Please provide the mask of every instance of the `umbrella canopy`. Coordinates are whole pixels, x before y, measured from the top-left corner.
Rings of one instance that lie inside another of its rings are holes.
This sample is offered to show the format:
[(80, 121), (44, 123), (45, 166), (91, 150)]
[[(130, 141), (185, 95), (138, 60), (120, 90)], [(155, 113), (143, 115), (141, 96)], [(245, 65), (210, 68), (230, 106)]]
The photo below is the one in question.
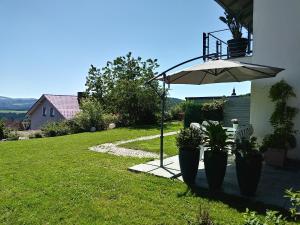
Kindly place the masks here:
[(260, 65), (228, 60), (212, 60), (204, 63), (193, 66), (178, 72), (172, 74), (167, 76), (165, 82), (169, 84), (193, 84), (197, 85), (206, 84), (218, 83), (233, 82), (239, 82), (265, 78), (270, 78), (275, 76), (284, 69), (280, 68), (273, 67)]

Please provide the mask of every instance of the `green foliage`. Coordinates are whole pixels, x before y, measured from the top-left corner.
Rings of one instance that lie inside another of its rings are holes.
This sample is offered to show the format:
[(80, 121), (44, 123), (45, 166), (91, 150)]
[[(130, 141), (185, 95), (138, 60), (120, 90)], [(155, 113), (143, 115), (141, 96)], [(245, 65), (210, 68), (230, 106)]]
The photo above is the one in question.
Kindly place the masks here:
[(269, 148), (279, 148), (288, 150), (290, 148), (296, 148), (296, 140), (293, 120), (298, 112), (298, 109), (287, 105), (287, 101), (292, 97), (296, 97), (292, 87), (283, 80), (273, 85), (270, 90), (269, 95), (271, 99), (275, 104), (275, 109), (270, 118), (270, 122), (274, 128), (273, 134), (269, 134), (264, 138), (263, 143), (261, 148), (264, 152)]
[(203, 132), (204, 136), (204, 140), (207, 145), (209, 148), (209, 150), (217, 152), (222, 151), (226, 151), (228, 150), (228, 146), (231, 144), (228, 140), (228, 136), (225, 129), (223, 129), (222, 125), (218, 123), (219, 124), (211, 123), (213, 122), (208, 122), (208, 125), (204, 126)]
[(199, 103), (191, 101), (187, 102), (186, 101), (185, 107), (184, 122), (184, 126), (185, 128), (189, 127), (192, 122), (202, 123), (203, 119), (202, 110), (202, 105)]
[(172, 107), (171, 108), (169, 112), (170, 114), (171, 119), (174, 120), (182, 120), (184, 117), (184, 115), (186, 103), (185, 101), (182, 102)]
[(31, 139), (36, 138), (42, 138), (43, 136), (42, 132), (35, 132), (29, 135), (30, 140)]
[(200, 129), (188, 128), (184, 128), (186, 129), (182, 129), (176, 138), (176, 144), (179, 150), (187, 150), (191, 151), (195, 150), (199, 150), (199, 147), (202, 142), (202, 138), (201, 131)]
[(0, 120), (0, 140), (5, 138), (5, 125), (3, 120)]
[(6, 133), (7, 132), (6, 136), (7, 140), (12, 141), (14, 141), (19, 139), (19, 136), (16, 130), (12, 130), (8, 129), (7, 129)]
[(257, 138), (255, 137), (251, 137), (251, 139), (249, 140), (243, 138), (242, 140), (237, 140), (236, 143), (236, 147), (234, 151), (235, 155), (236, 154), (242, 155), (241, 156), (246, 158), (253, 157), (258, 157), (261, 161), (262, 159), (262, 155), (259, 150), (257, 144)]
[(228, 12), (224, 12), (225, 16), (223, 16), (219, 17), (220, 20), (226, 24), (231, 32), (234, 39), (240, 39), (242, 36), (242, 23), (241, 25), (239, 15), (235, 16), (232, 14)]
[(289, 211), (290, 211), (291, 215), (292, 219), (293, 217), (296, 222), (298, 216), (299, 217), (300, 215), (300, 191), (294, 191), (291, 189), (287, 190), (286, 189), (286, 193), (285, 197), (289, 198), (291, 203), (291, 207)]
[(118, 123), (119, 125), (120, 120), (119, 116), (115, 114), (103, 114), (103, 123), (106, 130), (109, 126), (109, 124), (113, 123), (117, 125)]
[(287, 224), (286, 220), (284, 219), (282, 215), (275, 211), (267, 210), (266, 216), (262, 219), (259, 218), (255, 212), (251, 212), (247, 209), (245, 213), (244, 212), (244, 216), (245, 222), (244, 220), (244, 225), (283, 225)]
[(60, 122), (50, 122), (44, 125), (41, 129), (44, 136), (48, 137), (52, 137), (66, 135), (70, 133), (70, 130), (66, 122), (62, 121)]
[(184, 103), (186, 104), (181, 105), (182, 109), (185, 109), (184, 120), (184, 125), (185, 127), (189, 127), (191, 122), (196, 122), (201, 124), (203, 121), (207, 120), (218, 121), (222, 121), (224, 117), (223, 118), (223, 113), (225, 101), (223, 100), (213, 100), (213, 101), (205, 103), (202, 104), (196, 101), (189, 101)]
[(92, 65), (89, 71), (86, 82), (87, 89), (86, 92), (99, 101), (107, 113), (111, 113), (120, 115), (121, 122), (126, 125), (131, 124), (147, 124), (156, 122), (156, 115), (160, 110), (160, 100), (156, 92), (162, 93), (157, 80), (152, 82), (152, 87), (144, 83), (156, 75), (155, 71), (158, 67), (157, 60), (149, 59), (145, 61), (142, 61), (141, 57), (135, 58), (129, 52), (126, 56), (118, 57), (111, 62), (107, 62), (106, 66), (100, 70)]
[(76, 115), (74, 119), (76, 124), (78, 125), (81, 130), (86, 131), (90, 131), (92, 127), (95, 127), (97, 131), (98, 130), (103, 130), (104, 128), (103, 115), (103, 110), (101, 105), (100, 102), (92, 98), (86, 98), (81, 101), (80, 107), (81, 111)]
[(224, 114), (223, 116), (225, 100), (221, 99), (222, 100), (214, 100), (210, 102), (204, 103), (202, 104), (202, 108), (203, 118), (204, 120), (221, 121), (224, 119)]
[(200, 206), (199, 215), (198, 213), (196, 221), (189, 221), (188, 225), (213, 225), (215, 224), (211, 217), (209, 210), (206, 207), (205, 209), (201, 207)]

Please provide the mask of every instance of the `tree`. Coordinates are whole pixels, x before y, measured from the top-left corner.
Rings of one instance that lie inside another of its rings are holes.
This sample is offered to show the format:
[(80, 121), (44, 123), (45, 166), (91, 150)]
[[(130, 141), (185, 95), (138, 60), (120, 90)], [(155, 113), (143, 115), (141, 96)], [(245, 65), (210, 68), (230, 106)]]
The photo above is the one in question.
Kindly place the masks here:
[(112, 113), (120, 115), (121, 119), (124, 124), (139, 124), (152, 123), (156, 121), (156, 115), (159, 111), (159, 107), (160, 99), (156, 92), (161, 93), (161, 89), (157, 81), (152, 82), (152, 88), (144, 83), (156, 75), (155, 71), (159, 66), (156, 59), (149, 59), (143, 62), (142, 57), (134, 58), (130, 52), (125, 56), (118, 57), (111, 62), (109, 61), (104, 68), (100, 69), (92, 65), (90, 67), (86, 82), (86, 92), (100, 102), (106, 112)]

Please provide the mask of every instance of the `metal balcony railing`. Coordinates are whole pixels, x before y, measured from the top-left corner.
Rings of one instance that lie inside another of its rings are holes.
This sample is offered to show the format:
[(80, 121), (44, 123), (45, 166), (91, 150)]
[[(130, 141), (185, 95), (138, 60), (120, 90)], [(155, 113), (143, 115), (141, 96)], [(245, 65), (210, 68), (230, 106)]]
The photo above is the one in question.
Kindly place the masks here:
[(203, 60), (206, 61), (210, 59), (224, 59), (235, 58), (239, 57), (250, 56), (252, 55), (252, 51), (253, 43), (252, 35), (249, 31), (246, 38), (242, 38), (238, 40), (233, 40), (225, 41), (218, 37), (217, 38), (217, 33), (228, 32), (229, 32), (229, 29), (222, 29), (224, 30), (219, 30), (211, 32), (205, 33), (203, 33)]

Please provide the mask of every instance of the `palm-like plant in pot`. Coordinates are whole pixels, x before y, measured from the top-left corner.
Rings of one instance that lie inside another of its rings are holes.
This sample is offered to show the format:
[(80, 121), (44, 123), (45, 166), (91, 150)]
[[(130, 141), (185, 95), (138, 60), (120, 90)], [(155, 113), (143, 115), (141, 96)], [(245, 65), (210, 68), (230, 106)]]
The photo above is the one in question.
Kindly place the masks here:
[(216, 190), (221, 188), (224, 178), (226, 170), (227, 165), (228, 151), (228, 146), (231, 144), (228, 140), (228, 136), (223, 128), (221, 124), (215, 124), (208, 121), (208, 125), (204, 127), (203, 131), (205, 146), (208, 149), (204, 153), (204, 159), (205, 171), (209, 187), (212, 190)]
[(256, 138), (253, 137), (249, 140), (245, 139), (237, 140), (236, 143), (236, 147), (234, 151), (235, 155), (236, 167), (236, 172), (240, 191), (242, 195), (250, 196), (254, 196), (256, 192), (257, 188), (261, 175), (263, 157), (257, 146)]
[(246, 51), (248, 43), (248, 39), (242, 37), (242, 25), (240, 22), (240, 16), (238, 15), (235, 16), (230, 13), (225, 11), (225, 16), (222, 16), (218, 18), (227, 25), (232, 34), (233, 39), (227, 41), (229, 52), (229, 56), (232, 57), (242, 57), (246, 55)]
[(202, 142), (202, 138), (201, 131), (200, 129), (190, 128), (184, 128), (186, 129), (182, 129), (176, 138), (176, 143), (179, 150), (179, 160), (182, 176), (184, 181), (189, 187), (193, 187), (195, 183), (195, 179), (197, 174), (199, 162), (200, 152), (200, 145)]

